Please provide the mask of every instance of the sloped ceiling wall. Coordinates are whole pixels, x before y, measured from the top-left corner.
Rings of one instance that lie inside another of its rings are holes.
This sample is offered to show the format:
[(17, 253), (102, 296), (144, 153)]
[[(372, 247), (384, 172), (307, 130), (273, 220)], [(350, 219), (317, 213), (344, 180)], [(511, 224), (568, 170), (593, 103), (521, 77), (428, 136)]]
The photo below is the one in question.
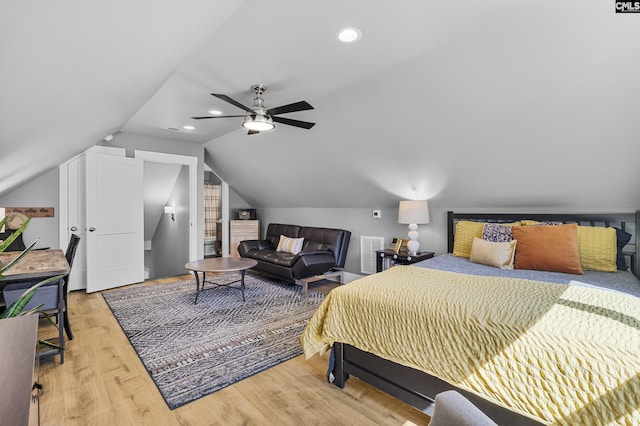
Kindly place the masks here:
[(64, 162), (99, 142), (108, 135), (121, 130), (124, 125), (152, 96), (172, 74), (184, 58), (206, 41), (240, 3), (234, 0), (183, 0), (179, 2), (159, 2), (150, 0), (94, 2), (73, 1), (65, 2), (2, 0), (0, 11), (0, 196), (23, 183)]
[[(617, 29), (606, 32), (598, 31), (598, 16), (567, 28), (573, 10), (559, 8), (556, 15), (543, 15), (530, 8), (529, 13), (496, 23), (491, 30), (478, 31), (422, 54), (331, 94), (312, 100), (318, 120), (317, 126), (309, 131), (288, 129), (247, 137), (241, 129), (206, 144), (213, 165), (236, 191), (255, 207), (393, 207), (400, 198), (432, 198), (432, 205), (467, 207), (564, 207), (632, 210), (640, 206), (640, 194), (634, 183), (640, 181), (640, 135), (633, 116), (640, 110), (640, 93), (625, 84), (640, 75), (638, 63), (629, 59), (628, 35), (630, 20), (623, 16)], [(539, 25), (540, 32), (531, 31), (531, 25)], [(583, 51), (583, 46), (596, 46), (594, 50)], [(639, 50), (637, 41), (631, 50)]]
[[(0, 196), (114, 133), (175, 139), (206, 148), (211, 167), (245, 200), (255, 207), (394, 207), (399, 198), (430, 198), (433, 206), (487, 206), (634, 209), (640, 206), (640, 192), (634, 189), (640, 177), (637, 113), (640, 109), (640, 14), (616, 14), (612, 3), (595, 0), (463, 0), (454, 2), (335, 0), (320, 2), (239, 0), (164, 2), (29, 2), (7, 0), (0, 11)], [(181, 129), (191, 118), (217, 106), (209, 93), (224, 93), (250, 104), (249, 85), (266, 83), (268, 107), (305, 99), (317, 109), (291, 116), (319, 123), (309, 131), (283, 126), (271, 132), (248, 137), (237, 122), (208, 120), (191, 132)], [(346, 46), (335, 42), (335, 30), (346, 25), (362, 26), (364, 36), (358, 44)]]

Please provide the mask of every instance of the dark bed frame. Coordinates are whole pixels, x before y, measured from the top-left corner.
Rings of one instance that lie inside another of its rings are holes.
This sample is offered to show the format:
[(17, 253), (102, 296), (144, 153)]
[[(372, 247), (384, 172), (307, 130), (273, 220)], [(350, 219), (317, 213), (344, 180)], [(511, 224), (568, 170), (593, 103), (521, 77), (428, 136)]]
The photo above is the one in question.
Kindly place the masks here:
[[(431, 414), (436, 395), (447, 390), (457, 390), (499, 425), (541, 425), (537, 421), (493, 403), (477, 395), (456, 387), (438, 378), (418, 370), (397, 364), (347, 344), (336, 342), (333, 346), (333, 354), (335, 362), (333, 373), (335, 385), (343, 389), (350, 374), (426, 413)], [(542, 221), (560, 221), (566, 223), (577, 223), (581, 225), (600, 226), (615, 226), (632, 234), (631, 242), (623, 249), (625, 256), (629, 258), (630, 269), (636, 277), (640, 277), (636, 260), (636, 248), (640, 243), (640, 212), (615, 214), (611, 213), (601, 214), (526, 214), (522, 213), (506, 214), (455, 213), (451, 211), (448, 214), (448, 253), (453, 251), (455, 223), (460, 220), (469, 220), (491, 222), (509, 222), (526, 219)]]

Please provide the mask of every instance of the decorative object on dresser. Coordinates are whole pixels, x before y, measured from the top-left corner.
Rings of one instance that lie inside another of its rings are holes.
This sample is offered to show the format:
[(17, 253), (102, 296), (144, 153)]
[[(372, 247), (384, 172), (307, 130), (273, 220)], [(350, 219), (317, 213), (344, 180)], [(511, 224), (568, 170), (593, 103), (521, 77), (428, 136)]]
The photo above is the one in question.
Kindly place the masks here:
[[(302, 353), (298, 337), (325, 296), (320, 292), (310, 291), (308, 297), (301, 297), (302, 288), (249, 272), (246, 277), (246, 303), (241, 300), (237, 290), (224, 287), (212, 292), (201, 293), (197, 305), (193, 303), (195, 280), (187, 280), (103, 292), (104, 298), (169, 407), (174, 409), (297, 356)], [(217, 278), (221, 281), (235, 280), (238, 274), (222, 274)]]
[(420, 244), (418, 240), (419, 235), (417, 230), (419, 224), (428, 224), (430, 220), (427, 200), (405, 200), (399, 202), (398, 223), (403, 224), (408, 224), (409, 228), (407, 248), (411, 255), (415, 255), (419, 252)]
[(241, 241), (248, 240), (256, 240), (260, 238), (259, 233), (259, 220), (230, 220), (230, 253), (231, 257), (240, 257), (238, 250), (238, 246)]
[(241, 256), (257, 260), (259, 265), (251, 269), (302, 286), (306, 295), (309, 283), (323, 279), (336, 278), (343, 283), (342, 270), (346, 261), (346, 257), (351, 235), (349, 230), (270, 223), (267, 229), (265, 240), (250, 240), (241, 242), (238, 249)]
[(242, 220), (256, 220), (257, 216), (256, 209), (240, 209), (236, 211), (237, 219)]

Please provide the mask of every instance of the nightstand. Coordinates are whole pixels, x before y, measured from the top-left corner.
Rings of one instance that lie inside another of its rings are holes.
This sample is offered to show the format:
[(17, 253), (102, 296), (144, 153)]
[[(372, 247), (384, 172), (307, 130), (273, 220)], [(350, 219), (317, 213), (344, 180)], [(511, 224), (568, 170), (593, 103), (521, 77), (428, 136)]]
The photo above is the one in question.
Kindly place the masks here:
[(376, 250), (376, 267), (377, 273), (387, 269), (385, 260), (394, 265), (407, 265), (431, 258), (435, 255), (433, 252), (427, 252), (423, 251), (418, 253), (415, 255), (411, 255), (405, 252), (397, 253), (392, 250), (387, 249), (385, 250)]

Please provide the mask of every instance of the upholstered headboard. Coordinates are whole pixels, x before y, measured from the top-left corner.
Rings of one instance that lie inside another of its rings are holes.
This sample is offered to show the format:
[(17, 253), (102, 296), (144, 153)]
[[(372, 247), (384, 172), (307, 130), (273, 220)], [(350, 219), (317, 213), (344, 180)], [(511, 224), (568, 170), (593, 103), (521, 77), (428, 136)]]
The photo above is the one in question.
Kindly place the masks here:
[(591, 213), (582, 214), (560, 213), (556, 214), (548, 213), (460, 213), (448, 211), (448, 253), (453, 252), (456, 223), (462, 220), (500, 223), (505, 222), (511, 222), (529, 219), (542, 222), (549, 221), (567, 223), (576, 223), (583, 226), (593, 226), (616, 227), (632, 235), (630, 241), (623, 249), (623, 253), (629, 260), (630, 269), (636, 276), (640, 277), (640, 266), (636, 254), (636, 249), (640, 244), (640, 211), (633, 213), (605, 213), (601, 214)]

